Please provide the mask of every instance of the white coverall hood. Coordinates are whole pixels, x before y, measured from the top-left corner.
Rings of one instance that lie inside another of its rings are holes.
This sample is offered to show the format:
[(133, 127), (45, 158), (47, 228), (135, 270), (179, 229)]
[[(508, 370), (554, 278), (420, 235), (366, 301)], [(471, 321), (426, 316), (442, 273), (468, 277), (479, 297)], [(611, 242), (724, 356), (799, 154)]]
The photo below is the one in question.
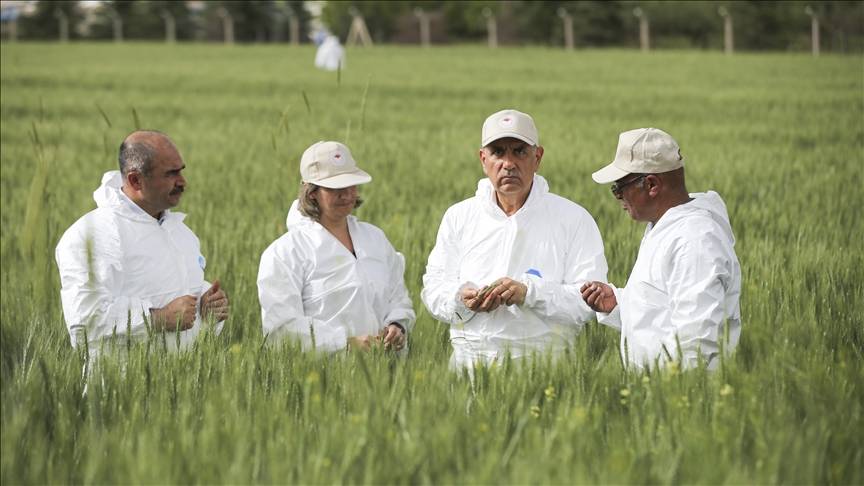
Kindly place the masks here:
[(725, 204), (717, 192), (693, 193), (690, 202), (669, 209), (656, 224), (647, 226), (640, 247), (637, 259), (625, 288), (614, 288), (619, 305), (609, 314), (597, 314), (601, 322), (622, 329), (621, 353), (636, 367), (654, 366), (655, 360), (661, 367), (671, 360), (680, 360), (683, 367), (695, 367), (700, 352), (712, 370), (718, 365), (721, 347), (726, 355), (734, 349), (740, 336), (741, 322), (739, 302), (741, 287), (741, 269), (734, 250), (735, 241)]
[[(100, 186), (93, 193), (93, 198), (99, 208), (109, 209), (117, 215), (126, 218), (143, 222), (151, 222), (153, 218), (145, 211), (130, 200), (122, 191), (123, 179), (120, 171), (114, 170), (105, 173), (102, 178)], [(174, 213), (166, 209), (163, 213), (160, 223), (163, 223), (168, 220), (183, 221), (186, 215), (183, 213)]]
[[(558, 354), (570, 347), (584, 324), (596, 316), (581, 298), (580, 287), (586, 280), (605, 280), (607, 269), (602, 240), (594, 220), (585, 209), (573, 202), (551, 193), (543, 176), (535, 175), (528, 199), (517, 212), (509, 216), (498, 206), (494, 188), (488, 178), (480, 179), (475, 196), (449, 207), (442, 220), (435, 245), (429, 257), (423, 281), (422, 300), (432, 315), (441, 322), (450, 325), (450, 335), (453, 352), (450, 365), (455, 368), (469, 367), (476, 362), (491, 363), (508, 353), (515, 358), (527, 357), (536, 352)], [(462, 304), (460, 289), (482, 287), (501, 277), (508, 277), (526, 284), (527, 292), (523, 305), (501, 306), (491, 312), (473, 313)]]

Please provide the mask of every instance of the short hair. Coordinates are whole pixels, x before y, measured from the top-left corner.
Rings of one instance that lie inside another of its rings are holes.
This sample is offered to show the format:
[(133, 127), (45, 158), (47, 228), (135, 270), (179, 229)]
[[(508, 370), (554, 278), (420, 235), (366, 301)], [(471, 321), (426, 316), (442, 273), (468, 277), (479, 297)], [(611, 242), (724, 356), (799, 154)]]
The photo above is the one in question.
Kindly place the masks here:
[(131, 142), (125, 141), (120, 145), (118, 160), (121, 174), (125, 176), (132, 171), (137, 171), (149, 177), (155, 152), (151, 146), (144, 142)]
[[(301, 182), (298, 197), (298, 208), (301, 214), (315, 221), (320, 223), (321, 213), (320, 207), (317, 201), (311, 197), (311, 194), (318, 190), (319, 186), (312, 183)], [(359, 196), (355, 201), (354, 209), (358, 208), (362, 205), (363, 201)]]
[(163, 138), (173, 147), (173, 143), (167, 135), (157, 130), (137, 130), (126, 137), (120, 146), (118, 158), (119, 166), (122, 175), (125, 176), (131, 171), (137, 171), (141, 173), (145, 176), (149, 176), (152, 169), (152, 165), (157, 153), (156, 147), (152, 141), (153, 137), (159, 138)]

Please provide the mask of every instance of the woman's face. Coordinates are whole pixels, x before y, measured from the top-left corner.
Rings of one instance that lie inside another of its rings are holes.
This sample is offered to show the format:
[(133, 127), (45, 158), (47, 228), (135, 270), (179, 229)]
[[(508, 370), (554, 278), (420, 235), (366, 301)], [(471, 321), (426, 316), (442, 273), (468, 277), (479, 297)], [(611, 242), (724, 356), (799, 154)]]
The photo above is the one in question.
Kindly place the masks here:
[(321, 213), (322, 220), (339, 221), (350, 215), (354, 208), (358, 197), (358, 193), (356, 185), (340, 189), (332, 189), (320, 187), (311, 195), (318, 203)]

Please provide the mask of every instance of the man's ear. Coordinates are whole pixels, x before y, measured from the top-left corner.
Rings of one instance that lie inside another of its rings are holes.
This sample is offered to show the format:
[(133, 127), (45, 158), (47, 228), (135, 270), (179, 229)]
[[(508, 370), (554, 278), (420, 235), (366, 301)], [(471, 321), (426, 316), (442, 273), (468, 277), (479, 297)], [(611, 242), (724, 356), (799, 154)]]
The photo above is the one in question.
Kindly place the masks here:
[(661, 192), (663, 184), (663, 179), (656, 175), (650, 174), (646, 176), (644, 184), (645, 184), (648, 191), (649, 196), (656, 197)]
[(127, 173), (126, 178), (128, 185), (136, 191), (141, 191), (142, 185), (143, 175), (139, 172), (134, 170)]

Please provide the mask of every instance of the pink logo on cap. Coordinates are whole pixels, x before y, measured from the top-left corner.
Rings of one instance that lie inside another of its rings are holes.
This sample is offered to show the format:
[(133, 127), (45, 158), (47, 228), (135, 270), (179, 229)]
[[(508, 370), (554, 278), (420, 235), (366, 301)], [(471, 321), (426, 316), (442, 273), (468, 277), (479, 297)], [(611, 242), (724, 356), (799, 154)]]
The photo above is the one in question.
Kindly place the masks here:
[(514, 126), (515, 120), (510, 116), (506, 116), (499, 121), (499, 125), (503, 128), (510, 128)]
[(345, 164), (345, 160), (343, 160), (341, 152), (337, 152), (332, 155), (331, 160), (332, 163), (337, 166), (340, 166)]

